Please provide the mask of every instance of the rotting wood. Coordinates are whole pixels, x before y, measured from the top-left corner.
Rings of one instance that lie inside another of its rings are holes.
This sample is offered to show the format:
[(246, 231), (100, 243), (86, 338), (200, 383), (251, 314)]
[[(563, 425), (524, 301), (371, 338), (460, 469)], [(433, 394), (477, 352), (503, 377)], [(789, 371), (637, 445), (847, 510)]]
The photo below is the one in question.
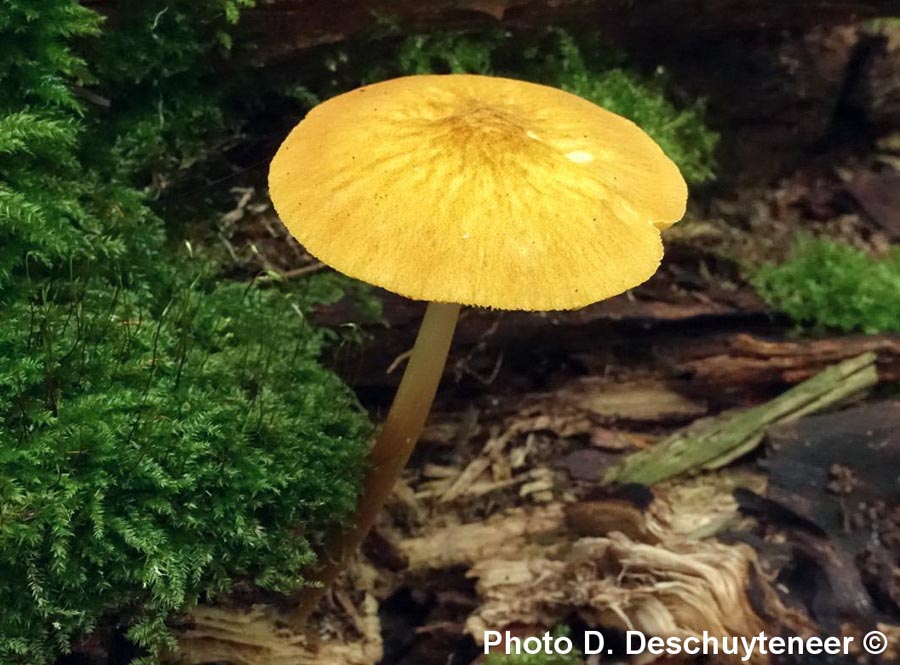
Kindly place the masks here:
[[(895, 0), (794, 0), (788, 3), (777, 0), (761, 0), (751, 3), (735, 0), (647, 0), (638, 3), (628, 0), (557, 0), (550, 2), (523, 0), (269, 0), (243, 12), (238, 47), (243, 39), (256, 44), (253, 55), (259, 62), (299, 55), (311, 48), (348, 41), (384, 26), (386, 18), (410, 29), (467, 28), (495, 25), (525, 29), (540, 28), (551, 22), (603, 25), (610, 37), (649, 41), (655, 36), (666, 34), (671, 38), (692, 39), (765, 29), (772, 30), (900, 14), (900, 4)], [(115, 3), (108, 0), (83, 0), (86, 5), (115, 18)]]
[(477, 560), (524, 550), (529, 542), (550, 538), (566, 529), (564, 507), (558, 503), (534, 508), (517, 508), (493, 516), (483, 521), (466, 524), (451, 525), (427, 530), (422, 534), (399, 542), (398, 547), (409, 562), (409, 569), (414, 572), (432, 569), (443, 569), (458, 566), (470, 566)]
[(700, 343), (688, 347), (685, 360), (676, 361), (676, 369), (694, 381), (711, 389), (755, 386), (764, 387), (781, 384), (793, 384), (809, 378), (830, 365), (866, 353), (876, 353), (878, 373), (881, 381), (900, 381), (900, 335), (847, 336), (803, 341), (767, 340), (744, 333), (715, 339), (705, 339)]
[(629, 523), (616, 524), (608, 519), (598, 520), (595, 513), (607, 503), (602, 500), (564, 504), (559, 502), (537, 507), (513, 508), (493, 515), (486, 520), (462, 524), (452, 523), (432, 526), (416, 536), (398, 540), (396, 547), (408, 562), (410, 573), (417, 574), (426, 571), (470, 566), (490, 558), (506, 558), (520, 554), (535, 546), (543, 547), (560, 544), (579, 536), (604, 536), (615, 530), (628, 530), (639, 522), (638, 530), (648, 534), (651, 542), (674, 542), (707, 538), (730, 526), (734, 526), (741, 518), (732, 492), (739, 487), (762, 493), (766, 487), (765, 479), (757, 473), (729, 469), (676, 483), (666, 483), (654, 488), (649, 505), (635, 507), (628, 517)]
[[(730, 495), (736, 487), (762, 488), (766, 481), (757, 473), (728, 471), (658, 488), (650, 505), (630, 510), (626, 522), (638, 524), (646, 542), (623, 535), (629, 525), (588, 520), (577, 527), (574, 512), (591, 512), (590, 501), (566, 506), (565, 524), (560, 523), (559, 504), (532, 511), (512, 510), (481, 523), (447, 527), (401, 545), (417, 563), (416, 569), (465, 565), (476, 582), (479, 604), (466, 621), (466, 630), (479, 642), (485, 629), (501, 630), (518, 625), (550, 628), (577, 613), (590, 625), (640, 630), (647, 635), (667, 637), (700, 634), (704, 629), (718, 635), (756, 635), (760, 630), (808, 632), (813, 626), (804, 613), (786, 608), (757, 567), (755, 555), (749, 547), (723, 544), (707, 538), (719, 530), (736, 524), (737, 506)], [(516, 524), (514, 533), (498, 533), (498, 526)]]
[[(708, 538), (723, 529), (740, 527), (741, 516), (731, 494), (737, 486), (764, 492), (765, 480), (759, 473), (729, 470), (655, 488), (650, 504), (635, 505), (622, 522), (592, 520), (605, 505), (602, 501), (568, 504), (556, 503), (538, 508), (515, 508), (496, 514), (484, 521), (435, 527), (397, 544), (410, 562), (409, 579), (432, 579), (438, 571), (463, 568), (476, 580), (477, 605), (470, 611), (465, 630), (479, 642), (485, 629), (503, 630), (527, 625), (543, 631), (579, 614), (589, 625), (641, 630), (651, 636), (685, 636), (706, 630), (723, 635), (757, 634), (760, 630), (806, 632), (814, 627), (804, 613), (786, 608), (757, 566), (753, 550), (743, 545), (727, 545)], [(621, 533), (638, 524), (642, 538), (630, 538)]]
[(836, 403), (877, 383), (878, 377), (875, 367), (876, 354), (867, 353), (828, 368), (767, 403), (738, 413), (730, 413), (708, 421), (700, 421), (694, 426), (673, 435), (651, 448), (634, 453), (609, 470), (602, 479), (605, 484), (637, 483), (650, 485), (686, 472), (719, 468), (750, 451), (760, 443), (768, 427), (778, 423), (787, 423)]
[[(426, 475), (433, 479), (421, 487), (417, 495), (422, 498), (438, 495), (442, 503), (451, 502), (465, 495), (482, 495), (495, 489), (540, 479), (536, 476), (546, 476), (546, 470), (533, 469), (525, 473), (514, 474), (514, 471), (523, 467), (530, 445), (532, 433), (544, 430), (552, 431), (561, 437), (579, 433), (588, 433), (591, 429), (590, 421), (581, 414), (565, 414), (553, 416), (542, 413), (537, 415), (519, 418), (503, 431), (494, 433), (484, 445), (480, 453), (460, 471), (445, 467), (440, 470), (426, 468)], [(508, 445), (519, 435), (529, 435), (524, 445), (507, 454)], [(481, 482), (482, 476), (490, 470), (491, 478)], [(525, 492), (533, 491), (534, 486)], [(522, 410), (528, 412), (527, 407)]]
[(380, 625), (377, 615), (377, 603), (370, 595), (365, 602), (365, 614), (356, 618), (353, 625), (364, 629), (362, 635), (354, 634), (352, 639), (345, 639), (341, 636), (322, 636), (311, 639), (288, 628), (284, 618), (274, 614), (273, 606), (259, 605), (248, 608), (217, 606), (200, 606), (191, 613), (193, 628), (178, 634), (179, 652), (168, 657), (165, 662), (175, 665), (210, 665), (216, 663), (227, 663), (231, 665), (311, 665), (323, 663), (340, 663), (344, 665), (371, 665), (381, 659)]
[(337, 606), (326, 614), (317, 617), (304, 632), (290, 629), (285, 604), (248, 604), (229, 602), (194, 607), (183, 623), (184, 627), (175, 631), (179, 651), (167, 655), (162, 661), (168, 665), (210, 665), (224, 663), (231, 665), (317, 665), (324, 663), (347, 665), (372, 665), (382, 658), (381, 625), (375, 596), (376, 574), (372, 566), (362, 561), (356, 561), (333, 591)]
[(759, 473), (731, 469), (659, 485), (652, 490), (653, 501), (644, 507), (627, 495), (579, 501), (566, 506), (566, 524), (580, 536), (603, 537), (614, 531), (622, 532), (633, 540), (653, 544), (666, 541), (697, 540), (711, 537), (729, 528), (738, 528), (746, 519), (739, 514), (739, 505), (733, 496), (733, 491), (739, 488), (759, 493), (766, 487), (766, 478)]
[[(502, 630), (512, 625), (554, 626), (576, 612), (590, 625), (640, 631), (649, 636), (675, 636), (700, 635), (705, 631), (718, 636), (756, 635), (763, 630), (778, 632), (784, 625), (803, 630), (805, 622), (794, 619), (756, 572), (755, 554), (748, 546), (728, 546), (712, 541), (688, 541), (660, 546), (632, 541), (619, 532), (605, 538), (579, 538), (563, 556), (541, 555), (494, 558), (477, 563), (468, 574), (476, 578), (481, 604), (467, 620), (467, 632), (480, 642), (486, 629)], [(750, 597), (750, 588), (755, 588), (755, 600), (763, 605), (758, 611)], [(753, 662), (767, 662), (767, 658), (755, 654)], [(732, 662), (726, 658), (710, 662)]]
[(522, 426), (514, 425), (501, 435), (489, 439), (481, 453), (468, 465), (464, 468), (443, 493), (439, 499), (443, 502), (450, 502), (467, 492), (479, 477), (483, 473), (489, 469), (494, 458), (503, 454), (507, 445), (516, 435), (522, 431)]
[[(719, 302), (708, 299), (685, 297), (673, 302), (665, 300), (672, 286), (656, 280), (641, 286), (628, 296), (619, 296), (573, 311), (533, 313), (466, 309), (461, 313), (450, 359), (444, 374), (456, 378), (494, 371), (497, 356), (502, 353), (505, 359), (502, 373), (513, 359), (526, 357), (536, 349), (571, 354), (601, 354), (613, 358), (617, 350), (639, 343), (646, 347), (667, 340), (653, 338), (643, 330), (645, 326), (665, 326), (669, 332), (678, 327), (695, 335), (698, 328), (713, 333), (717, 325), (746, 326), (769, 320), (766, 310), (754, 293), (740, 292), (734, 295), (734, 302)], [(422, 315), (422, 304), (380, 291), (386, 325), (369, 328), (371, 337), (363, 350), (351, 358), (334, 358), (338, 365), (346, 364), (346, 372), (356, 387), (374, 389), (397, 385), (399, 373), (386, 373), (391, 360), (406, 352), (412, 345), (416, 326)], [(318, 326), (335, 328), (360, 319), (360, 313), (349, 298), (334, 304), (322, 306), (309, 315)], [(598, 347), (597, 340), (602, 338), (605, 342)]]
[(556, 392), (556, 400), (568, 402), (580, 410), (604, 421), (638, 423), (681, 423), (691, 421), (707, 413), (707, 406), (688, 397), (661, 381), (645, 381), (622, 383), (612, 383), (593, 376), (572, 383)]

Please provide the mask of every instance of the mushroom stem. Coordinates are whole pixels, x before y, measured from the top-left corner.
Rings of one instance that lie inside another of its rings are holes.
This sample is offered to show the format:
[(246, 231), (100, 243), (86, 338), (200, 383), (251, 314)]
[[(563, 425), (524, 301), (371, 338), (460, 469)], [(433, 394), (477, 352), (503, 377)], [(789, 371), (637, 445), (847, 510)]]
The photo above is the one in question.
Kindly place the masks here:
[(320, 558), (324, 563), (310, 579), (316, 585), (305, 588), (291, 617), (295, 627), (301, 627), (322, 596), (362, 543), (392, 491), (422, 432), (437, 390), (446, 361), (460, 309), (459, 304), (430, 302), (428, 306), (406, 369), (383, 427), (370, 452), (370, 466), (365, 478), (354, 518), (349, 525), (333, 535)]

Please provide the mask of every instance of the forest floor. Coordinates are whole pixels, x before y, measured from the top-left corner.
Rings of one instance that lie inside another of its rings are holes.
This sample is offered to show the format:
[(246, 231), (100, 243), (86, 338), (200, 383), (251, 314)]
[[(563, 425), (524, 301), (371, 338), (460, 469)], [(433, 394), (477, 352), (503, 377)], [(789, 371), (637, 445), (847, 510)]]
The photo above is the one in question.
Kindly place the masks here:
[[(785, 317), (769, 310), (747, 280), (748, 267), (786, 258), (798, 234), (830, 238), (880, 254), (900, 239), (900, 134), (893, 133), (860, 151), (858, 143), (842, 141), (771, 160), (801, 164), (766, 177), (767, 152), (760, 163), (729, 165), (738, 176), (693, 191), (687, 217), (664, 234), (666, 257), (656, 277), (625, 295), (572, 312), (530, 313), (464, 309), (430, 422), (399, 487), (364, 549), (365, 556), (326, 597), (315, 620), (316, 640), (300, 639), (262, 609), (199, 609), (180, 639), (186, 664), (235, 659), (239, 632), (246, 664), (459, 665), (481, 661), (479, 639), (486, 628), (528, 635), (567, 625), (576, 643), (585, 629), (602, 630), (614, 654), (602, 662), (624, 662), (622, 632), (633, 627), (647, 634), (843, 634), (857, 638), (876, 627), (890, 636), (892, 647), (878, 659), (858, 652), (828, 662), (895, 662), (900, 656), (900, 396), (900, 336), (801, 332)], [(313, 312), (317, 324), (342, 331), (327, 360), (355, 390), (376, 424), (384, 419), (425, 305), (380, 292), (383, 319), (372, 324), (352, 296)], [(767, 39), (749, 43), (760, 62), (795, 62), (779, 85), (769, 84), (767, 67), (759, 67), (762, 90), (776, 103), (787, 89), (798, 95), (770, 112), (777, 122), (758, 128), (755, 112), (742, 120), (754, 132), (768, 132), (780, 122), (803, 134), (803, 113), (831, 122), (829, 99), (844, 96), (848, 80), (818, 75), (837, 62), (853, 76), (850, 30), (838, 29), (787, 40), (779, 52)], [(293, 281), (327, 269), (291, 240), (270, 207), (261, 184), (233, 188), (236, 205), (218, 224), (237, 278), (274, 271)], [(697, 446), (719, 446), (735, 428), (734, 414), (764, 413), (773, 400), (830, 367), (867, 353), (877, 354), (877, 368), (834, 379), (824, 397), (739, 433), (734, 445), (712, 459), (695, 454)], [(688, 462), (645, 484), (611, 483), (609, 474), (630, 456), (671, 445), (670, 437), (686, 432)], [(744, 112), (719, 84), (734, 118)], [(721, 48), (741, 60), (740, 50), (729, 41)], [(710, 81), (706, 54), (696, 62)], [(773, 657), (758, 662), (807, 662)]]
[[(869, 156), (828, 155), (772, 184), (719, 188), (696, 195), (686, 219), (665, 234), (666, 258), (658, 275), (632, 292), (576, 312), (536, 314), (467, 310), (461, 319), (445, 378), (428, 426), (400, 487), (365, 549), (366, 559), (325, 601), (320, 618), (322, 644), (340, 644), (340, 659), (364, 664), (383, 651), (383, 665), (476, 663), (482, 650), (475, 640), (488, 627), (527, 636), (566, 624), (576, 640), (585, 628), (602, 629), (616, 654), (622, 654), (622, 630), (634, 627), (650, 634), (708, 631), (732, 635), (767, 633), (860, 635), (877, 626), (900, 648), (900, 508), (896, 474), (900, 466), (900, 402), (890, 384), (900, 378), (900, 340), (895, 336), (817, 336), (797, 333), (787, 320), (768, 311), (744, 278), (741, 266), (784, 257), (798, 231), (880, 250), (899, 238), (894, 166), (900, 151), (888, 141)], [(603, 475), (629, 454), (651, 448), (669, 435), (766, 402), (831, 365), (868, 351), (878, 352), (879, 385), (841, 401), (840, 407), (775, 426), (716, 471), (696, 468), (653, 486), (606, 485)], [(385, 322), (365, 328), (365, 343), (339, 345), (330, 361), (355, 388), (377, 424), (384, 417), (423, 308), (420, 304), (382, 293)], [(229, 242), (240, 270), (278, 269), (294, 280), (324, 268), (289, 239), (257, 191), (238, 190), (239, 205), (226, 222), (241, 229)], [(317, 322), (340, 329), (359, 320), (350, 300), (317, 311)], [(845, 662), (866, 662), (863, 653)]]

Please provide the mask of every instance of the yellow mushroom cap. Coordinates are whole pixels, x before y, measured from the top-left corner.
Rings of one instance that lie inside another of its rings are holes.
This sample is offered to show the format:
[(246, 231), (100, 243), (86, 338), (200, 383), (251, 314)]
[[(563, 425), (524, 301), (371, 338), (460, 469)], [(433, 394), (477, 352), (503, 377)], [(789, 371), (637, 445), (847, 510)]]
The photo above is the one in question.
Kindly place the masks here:
[(616, 295), (647, 280), (657, 269), (663, 253), (660, 232), (683, 217), (688, 189), (678, 169), (653, 140), (630, 121), (564, 91), (527, 82), (474, 75), (425, 75), (400, 78), (363, 87), (323, 102), (295, 127), (272, 160), (269, 176), (270, 193), (276, 209), (291, 233), (315, 256), (342, 273), (414, 299), (518, 310), (574, 309)]

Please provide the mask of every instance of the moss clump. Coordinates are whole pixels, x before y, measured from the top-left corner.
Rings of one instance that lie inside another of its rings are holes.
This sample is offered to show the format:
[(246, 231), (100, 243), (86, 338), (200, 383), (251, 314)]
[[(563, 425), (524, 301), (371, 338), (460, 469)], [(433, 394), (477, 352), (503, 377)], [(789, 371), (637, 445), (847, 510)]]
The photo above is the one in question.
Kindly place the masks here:
[(314, 558), (311, 546), (330, 525), (352, 513), (363, 462), (367, 422), (344, 385), (316, 363), (322, 337), (302, 319), (306, 303), (298, 296), (236, 285), (180, 290), (158, 312), (146, 307), (137, 291), (110, 291), (98, 283), (88, 284), (64, 307), (51, 300), (11, 303), (3, 312), (20, 326), (0, 326), (0, 563), (5, 575), (0, 591), (0, 662), (45, 663), (73, 639), (92, 630), (104, 615), (131, 626), (129, 637), (152, 652), (167, 643), (165, 617), (202, 597), (211, 597), (243, 579), (265, 589), (287, 592), (298, 586), (297, 572)]
[(900, 332), (900, 250), (895, 249), (882, 259), (873, 258), (863, 251), (835, 241), (805, 238), (797, 242), (792, 258), (778, 265), (766, 265), (759, 268), (751, 278), (752, 283), (763, 298), (772, 306), (786, 313), (799, 323), (815, 327), (865, 333)]
[(85, 39), (75, 46), (90, 58), (92, 91), (102, 97), (114, 112), (90, 115), (87, 119), (91, 140), (102, 148), (90, 156), (130, 180), (158, 190), (183, 171), (209, 157), (238, 130), (248, 114), (260, 104), (259, 94), (247, 94), (248, 89), (260, 89), (250, 81), (252, 68), (231, 65), (232, 33), (242, 10), (255, 4), (253, 0), (200, 0), (174, 4), (166, 0), (121, 0), (103, 27), (102, 39)]
[[(0, 664), (38, 665), (50, 662), (94, 629), (121, 625), (145, 651), (147, 664), (171, 641), (164, 623), (170, 614), (245, 582), (283, 592), (299, 584), (298, 573), (329, 526), (352, 512), (365, 455), (368, 423), (349, 391), (316, 361), (326, 336), (306, 323), (303, 313), (321, 297), (332, 297), (332, 284), (285, 291), (224, 283), (211, 277), (216, 267), (191, 259), (169, 243), (162, 221), (146, 201), (145, 176), (162, 165), (159, 154), (181, 154), (155, 143), (148, 152), (123, 148), (122, 137), (145, 135), (141, 124), (75, 98), (75, 86), (102, 85), (72, 48), (73, 40), (94, 40), (102, 22), (75, 0), (9, 0), (0, 7), (0, 360)], [(208, 126), (190, 124), (188, 113), (174, 134), (161, 133), (164, 146), (201, 146), (213, 140)], [(195, 22), (198, 4), (164, 14), (180, 24)], [(128, 14), (140, 3), (122, 3), (119, 25), (129, 25)], [(208, 13), (235, 3), (201, 3)], [(123, 130), (110, 138), (101, 130), (107, 123)]]

